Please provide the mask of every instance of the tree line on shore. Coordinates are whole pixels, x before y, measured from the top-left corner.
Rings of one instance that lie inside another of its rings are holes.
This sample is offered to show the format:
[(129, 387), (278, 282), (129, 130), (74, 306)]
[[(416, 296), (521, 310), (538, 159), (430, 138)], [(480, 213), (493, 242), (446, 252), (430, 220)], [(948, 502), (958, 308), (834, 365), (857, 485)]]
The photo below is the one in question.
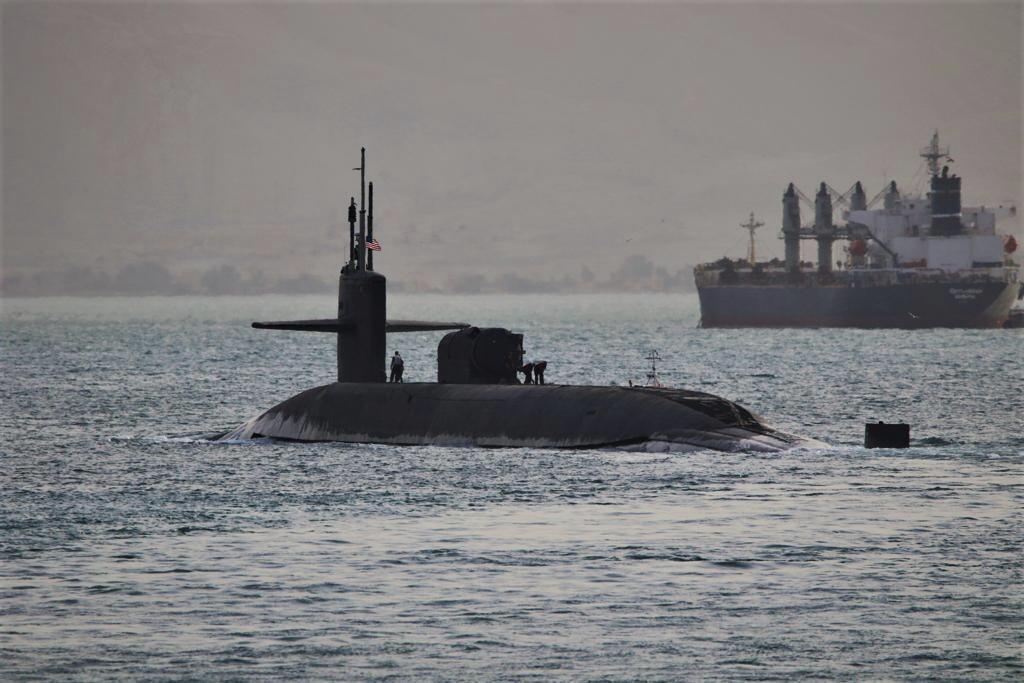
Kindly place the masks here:
[[(114, 273), (87, 266), (70, 266), (63, 269), (4, 275), (0, 282), (0, 292), (5, 296), (214, 295), (293, 294), (326, 294), (336, 290), (337, 280), (309, 274), (272, 278), (260, 269), (242, 271), (231, 264), (219, 264), (202, 271), (175, 273), (159, 262), (145, 260), (124, 265)], [(630, 255), (614, 270), (595, 272), (585, 265), (576, 272), (559, 272), (547, 277), (509, 272), (490, 274), (469, 271), (452, 273), (437, 281), (389, 278), (389, 291), (468, 294), (503, 293), (574, 293), (615, 291), (652, 292), (686, 292), (694, 289), (691, 265), (672, 270), (655, 264), (644, 255)]]

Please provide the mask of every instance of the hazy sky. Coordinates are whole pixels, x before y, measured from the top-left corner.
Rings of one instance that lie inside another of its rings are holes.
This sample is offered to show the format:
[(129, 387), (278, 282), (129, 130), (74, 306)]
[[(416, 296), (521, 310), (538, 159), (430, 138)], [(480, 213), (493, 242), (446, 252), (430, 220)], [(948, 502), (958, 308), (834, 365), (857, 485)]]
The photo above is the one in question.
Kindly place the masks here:
[(765, 220), (763, 252), (779, 254), (780, 193), (791, 179), (808, 192), (822, 179), (842, 190), (861, 178), (871, 196), (892, 177), (908, 188), (923, 179), (917, 151), (937, 128), (952, 150), (968, 203), (1021, 202), (1022, 110), (1022, 3), (881, 4), (328, 4), (4, 2), (2, 17), (2, 266), (5, 274), (77, 264), (112, 269), (132, 260), (155, 258), (174, 271), (228, 263), (278, 274), (310, 272), (330, 278), (343, 259), (343, 209), (358, 190), (358, 149), (365, 144), (376, 186), (380, 269), (394, 278), (444, 279), (442, 268), (532, 274), (614, 268), (629, 254), (642, 253), (667, 268), (744, 252), (741, 223), (752, 210)]

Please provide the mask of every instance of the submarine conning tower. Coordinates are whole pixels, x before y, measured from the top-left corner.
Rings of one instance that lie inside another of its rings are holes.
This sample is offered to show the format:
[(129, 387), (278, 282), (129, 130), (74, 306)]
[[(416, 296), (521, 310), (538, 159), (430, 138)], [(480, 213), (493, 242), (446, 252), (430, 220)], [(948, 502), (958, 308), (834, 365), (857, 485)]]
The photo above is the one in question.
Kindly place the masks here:
[(350, 329), (338, 331), (337, 350), (337, 381), (342, 382), (384, 382), (386, 378), (386, 278), (381, 274), (367, 270), (344, 271), (339, 275), (338, 319), (357, 321)]
[(366, 150), (362, 147), (359, 171), (361, 176), (360, 190), (361, 194), (358, 212), (358, 238), (355, 234), (356, 208), (354, 198), (350, 201), (348, 214), (350, 230), (350, 259), (341, 270), (339, 277), (338, 320), (349, 320), (354, 323), (349, 329), (339, 330), (337, 340), (337, 381), (342, 382), (385, 382), (386, 336), (386, 277), (372, 270), (372, 250), (368, 259), (367, 241), (372, 239), (373, 189), (370, 183), (369, 217), (366, 204)]
[(360, 172), (360, 204), (352, 196), (348, 208), (349, 236), (348, 258), (339, 275), (337, 318), (252, 323), (253, 328), (298, 331), (328, 332), (337, 334), (337, 381), (344, 383), (382, 383), (386, 381), (387, 333), (463, 329), (469, 327), (467, 323), (406, 320), (386, 320), (386, 277), (373, 270), (373, 251), (381, 249), (373, 234), (373, 182), (369, 184), (369, 203), (367, 211), (366, 150), (361, 148), (361, 157)]

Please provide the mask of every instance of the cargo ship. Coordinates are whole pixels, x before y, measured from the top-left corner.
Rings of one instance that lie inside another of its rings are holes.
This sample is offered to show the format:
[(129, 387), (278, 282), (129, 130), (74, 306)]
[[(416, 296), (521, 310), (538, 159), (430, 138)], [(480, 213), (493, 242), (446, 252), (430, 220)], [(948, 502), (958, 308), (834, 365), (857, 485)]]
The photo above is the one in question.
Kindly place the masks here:
[[(823, 181), (812, 200), (791, 182), (782, 197), (783, 212), (781, 230), (786, 258), (757, 262), (753, 232), (764, 224), (751, 217), (742, 227), (751, 233), (746, 259), (723, 259), (695, 267), (703, 327), (727, 327), (986, 328), (1003, 327), (1022, 292), (1020, 268), (1013, 258), (1018, 245), (1014, 236), (997, 234), (997, 221), (1017, 216), (1016, 206), (961, 206), (962, 179), (949, 171), (949, 149), (941, 146), (937, 130), (928, 146), (921, 150), (930, 178), (930, 191), (923, 195), (902, 195), (894, 180), (869, 200), (859, 180), (842, 194)], [(800, 260), (800, 240), (814, 240), (817, 244), (817, 264)], [(801, 202), (813, 212), (813, 223), (806, 225), (801, 222)], [(833, 263), (834, 242), (846, 242), (838, 261)]]

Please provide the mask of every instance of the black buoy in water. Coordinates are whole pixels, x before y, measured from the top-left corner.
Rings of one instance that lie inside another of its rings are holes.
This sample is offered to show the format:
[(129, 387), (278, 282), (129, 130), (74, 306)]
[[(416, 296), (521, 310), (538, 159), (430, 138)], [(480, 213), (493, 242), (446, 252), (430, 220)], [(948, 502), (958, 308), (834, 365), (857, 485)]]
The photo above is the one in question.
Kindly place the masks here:
[(903, 423), (896, 423), (888, 424), (881, 421), (877, 423), (866, 423), (865, 428), (865, 448), (908, 448), (910, 444), (910, 425)]

